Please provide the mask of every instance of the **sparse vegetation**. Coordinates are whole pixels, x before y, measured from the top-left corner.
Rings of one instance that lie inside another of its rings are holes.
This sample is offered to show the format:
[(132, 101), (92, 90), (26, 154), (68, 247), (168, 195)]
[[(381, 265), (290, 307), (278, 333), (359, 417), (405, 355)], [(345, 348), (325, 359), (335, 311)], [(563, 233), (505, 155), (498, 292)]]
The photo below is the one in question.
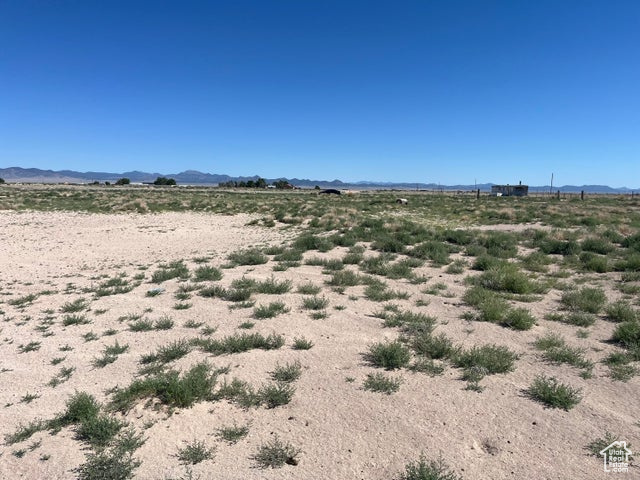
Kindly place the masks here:
[(277, 435), (269, 442), (262, 444), (252, 458), (260, 468), (280, 468), (286, 465), (298, 466), (298, 457), (301, 452), (288, 442), (282, 442)]
[(528, 395), (532, 398), (552, 408), (561, 408), (568, 411), (580, 402), (581, 398), (580, 390), (559, 382), (555, 377), (547, 377), (542, 375), (537, 377), (527, 391)]
[(390, 395), (398, 391), (402, 382), (400, 378), (393, 378), (381, 373), (375, 373), (373, 374), (368, 374), (363, 384), (363, 388), (370, 391)]

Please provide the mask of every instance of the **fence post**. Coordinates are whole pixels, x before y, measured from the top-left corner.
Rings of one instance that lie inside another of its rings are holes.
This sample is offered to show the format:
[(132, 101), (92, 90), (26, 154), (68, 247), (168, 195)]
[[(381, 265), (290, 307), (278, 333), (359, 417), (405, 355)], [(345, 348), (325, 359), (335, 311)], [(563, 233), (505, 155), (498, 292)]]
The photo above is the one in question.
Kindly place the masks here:
[(582, 190), (581, 193), (581, 200), (584, 200), (584, 190)]

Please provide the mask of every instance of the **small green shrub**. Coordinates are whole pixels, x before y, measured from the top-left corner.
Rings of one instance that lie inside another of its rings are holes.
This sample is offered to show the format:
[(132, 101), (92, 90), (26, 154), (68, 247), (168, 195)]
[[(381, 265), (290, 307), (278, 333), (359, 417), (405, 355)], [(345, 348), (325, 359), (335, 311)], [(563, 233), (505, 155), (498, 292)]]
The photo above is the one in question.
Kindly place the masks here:
[(130, 453), (123, 453), (121, 449), (117, 448), (103, 449), (95, 453), (89, 453), (85, 462), (77, 468), (78, 480), (125, 480), (133, 478), (134, 470), (142, 464), (139, 460), (135, 460)]
[(270, 277), (270, 278), (264, 281), (256, 283), (254, 289), (257, 293), (268, 294), (283, 294), (289, 292), (292, 286), (292, 282), (289, 280), (277, 281), (274, 277)]
[(533, 327), (536, 323), (536, 321), (529, 311), (523, 308), (510, 308), (506, 313), (504, 318), (501, 324), (516, 330), (528, 330)]
[(222, 272), (218, 268), (210, 266), (199, 266), (194, 272), (194, 281), (198, 282), (207, 281), (219, 281), (222, 277)]
[(248, 249), (246, 250), (242, 250), (229, 254), (227, 258), (232, 263), (236, 265), (258, 265), (267, 263), (269, 259), (260, 250), (256, 249)]
[(124, 423), (117, 419), (106, 415), (97, 415), (83, 420), (76, 430), (76, 438), (89, 444), (94, 448), (103, 448), (107, 446), (125, 425)]
[(207, 447), (205, 443), (200, 441), (194, 440), (193, 442), (178, 450), (178, 454), (177, 456), (180, 462), (184, 464), (197, 464), (213, 458), (216, 449), (212, 447)]
[(272, 302), (267, 305), (260, 305), (254, 309), (253, 316), (257, 319), (261, 319), (272, 318), (280, 314), (286, 313), (290, 310), (283, 301), (277, 301), (276, 302)]
[(416, 372), (424, 373), (430, 376), (435, 376), (439, 375), (443, 373), (445, 369), (444, 365), (441, 363), (436, 363), (433, 359), (429, 358), (417, 358), (414, 363), (409, 366), (409, 370)]
[(519, 356), (506, 347), (489, 344), (481, 346), (475, 346), (468, 350), (460, 350), (453, 356), (452, 360), (455, 366), (460, 368), (467, 369), (474, 367), (481, 367), (485, 369), (487, 374), (506, 373), (512, 371), (515, 367), (514, 363)]
[(87, 309), (88, 305), (87, 301), (83, 298), (79, 298), (74, 301), (63, 304), (60, 310), (64, 313), (76, 313)]
[(314, 346), (313, 342), (303, 337), (299, 338), (295, 337), (292, 347), (295, 350), (308, 350)]
[(412, 337), (410, 345), (417, 354), (422, 355), (431, 359), (440, 359), (447, 358), (453, 353), (453, 345), (451, 340), (442, 333), (434, 337), (430, 332), (423, 332)]
[(398, 480), (462, 480), (462, 478), (450, 470), (448, 466), (446, 466), (443, 460), (439, 459), (438, 461), (428, 460), (422, 455), (418, 461), (410, 463), (405, 466), (405, 470), (398, 478)]
[(188, 278), (190, 274), (187, 266), (181, 261), (177, 261), (167, 264), (160, 265), (159, 269), (152, 275), (151, 282), (154, 283), (161, 283), (168, 280), (176, 278), (184, 279)]
[(372, 374), (368, 374), (363, 384), (363, 389), (379, 393), (383, 393), (390, 395), (398, 391), (402, 382), (400, 378), (392, 378), (380, 373), (376, 373)]
[(628, 321), (618, 324), (613, 334), (613, 341), (618, 343), (624, 347), (630, 349), (634, 349), (638, 350), (640, 347), (640, 321)]
[(223, 427), (217, 430), (217, 436), (223, 440), (231, 444), (235, 444), (236, 443), (247, 436), (249, 432), (249, 425), (241, 426), (237, 426), (234, 422), (234, 425), (229, 427)]
[(110, 404), (111, 408), (117, 411), (126, 412), (138, 399), (156, 397), (164, 404), (177, 407), (188, 407), (199, 401), (211, 398), (217, 375), (209, 364), (202, 362), (193, 366), (181, 376), (177, 371), (162, 372), (147, 378), (134, 380), (128, 387), (116, 391)]
[(295, 387), (285, 382), (276, 382), (263, 385), (258, 392), (258, 397), (261, 403), (263, 403), (269, 409), (288, 404), (291, 400), (295, 391)]
[(574, 311), (578, 311), (597, 314), (602, 310), (606, 302), (606, 296), (604, 292), (601, 288), (596, 288), (584, 287), (576, 291), (572, 291), (564, 292), (561, 298), (561, 303), (568, 309)]
[(271, 350), (281, 348), (284, 344), (284, 337), (280, 335), (271, 334), (266, 337), (258, 333), (242, 333), (225, 337), (222, 339), (195, 339), (192, 343), (200, 348), (205, 352), (217, 355), (239, 353), (255, 349)]
[(277, 365), (272, 373), (270, 374), (272, 379), (278, 382), (290, 383), (297, 380), (300, 376), (302, 372), (302, 367), (299, 361), (289, 364), (288, 362), (285, 366)]
[(554, 321), (558, 321), (564, 323), (581, 327), (586, 327), (590, 326), (594, 324), (596, 320), (596, 316), (592, 314), (583, 312), (571, 312), (567, 313), (553, 313), (544, 317), (548, 320)]
[(86, 317), (86, 315), (65, 315), (63, 319), (63, 326), (82, 325), (91, 323), (91, 320)]
[(615, 322), (622, 322), (635, 321), (640, 319), (640, 316), (637, 310), (632, 307), (629, 303), (623, 300), (618, 301), (614, 302), (607, 305), (605, 311), (608, 319)]
[(308, 284), (303, 284), (298, 286), (297, 292), (302, 294), (309, 295), (316, 295), (321, 292), (321, 287), (318, 286), (311, 283), (306, 283)]
[(288, 442), (282, 442), (276, 434), (271, 441), (261, 445), (256, 453), (251, 457), (260, 468), (280, 468), (286, 464), (294, 466), (298, 464), (298, 457), (302, 451), (295, 448)]
[(362, 281), (361, 276), (354, 272), (350, 270), (343, 270), (334, 273), (331, 278), (326, 283), (331, 286), (336, 286), (343, 287), (359, 285)]
[(305, 297), (303, 300), (303, 308), (309, 310), (322, 310), (326, 308), (329, 302), (327, 298), (323, 296), (323, 297), (314, 296), (312, 297)]
[(372, 365), (390, 370), (401, 368), (407, 365), (411, 357), (411, 354), (409, 350), (405, 345), (398, 341), (390, 342), (388, 341), (383, 343), (378, 343), (371, 345), (368, 354), (365, 356)]
[(556, 378), (539, 375), (534, 381), (527, 391), (527, 394), (533, 399), (553, 408), (561, 408), (568, 411), (580, 402), (581, 398), (581, 391), (565, 384), (559, 382)]

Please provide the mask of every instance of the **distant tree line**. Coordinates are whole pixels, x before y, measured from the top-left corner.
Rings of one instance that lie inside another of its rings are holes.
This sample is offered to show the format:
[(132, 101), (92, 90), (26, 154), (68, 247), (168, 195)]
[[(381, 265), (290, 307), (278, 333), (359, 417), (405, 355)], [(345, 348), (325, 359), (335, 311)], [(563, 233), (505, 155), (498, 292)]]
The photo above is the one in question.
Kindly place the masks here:
[[(158, 185), (168, 186), (177, 185), (176, 180), (172, 178), (162, 177), (157, 177), (153, 184)], [(124, 177), (119, 179), (115, 182), (115, 185), (129, 185), (131, 182), (129, 178)], [(99, 184), (99, 182), (93, 182), (93, 184)], [(109, 182), (105, 182), (105, 185), (109, 185)]]
[(169, 186), (173, 185), (177, 185), (175, 179), (163, 177), (157, 177), (157, 179), (152, 183), (155, 185), (169, 185)]
[[(258, 180), (238, 181), (233, 181), (221, 182), (217, 185), (220, 187), (227, 188), (251, 188), (262, 189), (267, 188), (268, 185), (265, 179), (261, 178), (256, 179)], [(285, 180), (277, 180), (271, 184), (277, 189), (290, 189), (294, 187), (287, 181)]]
[(257, 180), (239, 181), (234, 181), (222, 182), (218, 184), (220, 187), (233, 188), (266, 188), (267, 184), (266, 180), (262, 178), (258, 178)]

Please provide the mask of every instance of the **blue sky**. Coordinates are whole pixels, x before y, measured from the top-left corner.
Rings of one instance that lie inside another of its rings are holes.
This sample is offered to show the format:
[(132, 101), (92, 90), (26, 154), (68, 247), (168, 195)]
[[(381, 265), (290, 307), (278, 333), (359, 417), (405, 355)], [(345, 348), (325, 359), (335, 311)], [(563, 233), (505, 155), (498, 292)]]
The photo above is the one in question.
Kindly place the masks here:
[(459, 0), (383, 1), (283, 0), (183, 1), (1, 0), (0, 5), (0, 168), (10, 166), (119, 172), (133, 170), (172, 173), (190, 169), (216, 173), (325, 179), (454, 183), (510, 183), (547, 184), (553, 171), (556, 184), (604, 184), (634, 188), (640, 187), (640, 2), (634, 0), (472, 1)]

